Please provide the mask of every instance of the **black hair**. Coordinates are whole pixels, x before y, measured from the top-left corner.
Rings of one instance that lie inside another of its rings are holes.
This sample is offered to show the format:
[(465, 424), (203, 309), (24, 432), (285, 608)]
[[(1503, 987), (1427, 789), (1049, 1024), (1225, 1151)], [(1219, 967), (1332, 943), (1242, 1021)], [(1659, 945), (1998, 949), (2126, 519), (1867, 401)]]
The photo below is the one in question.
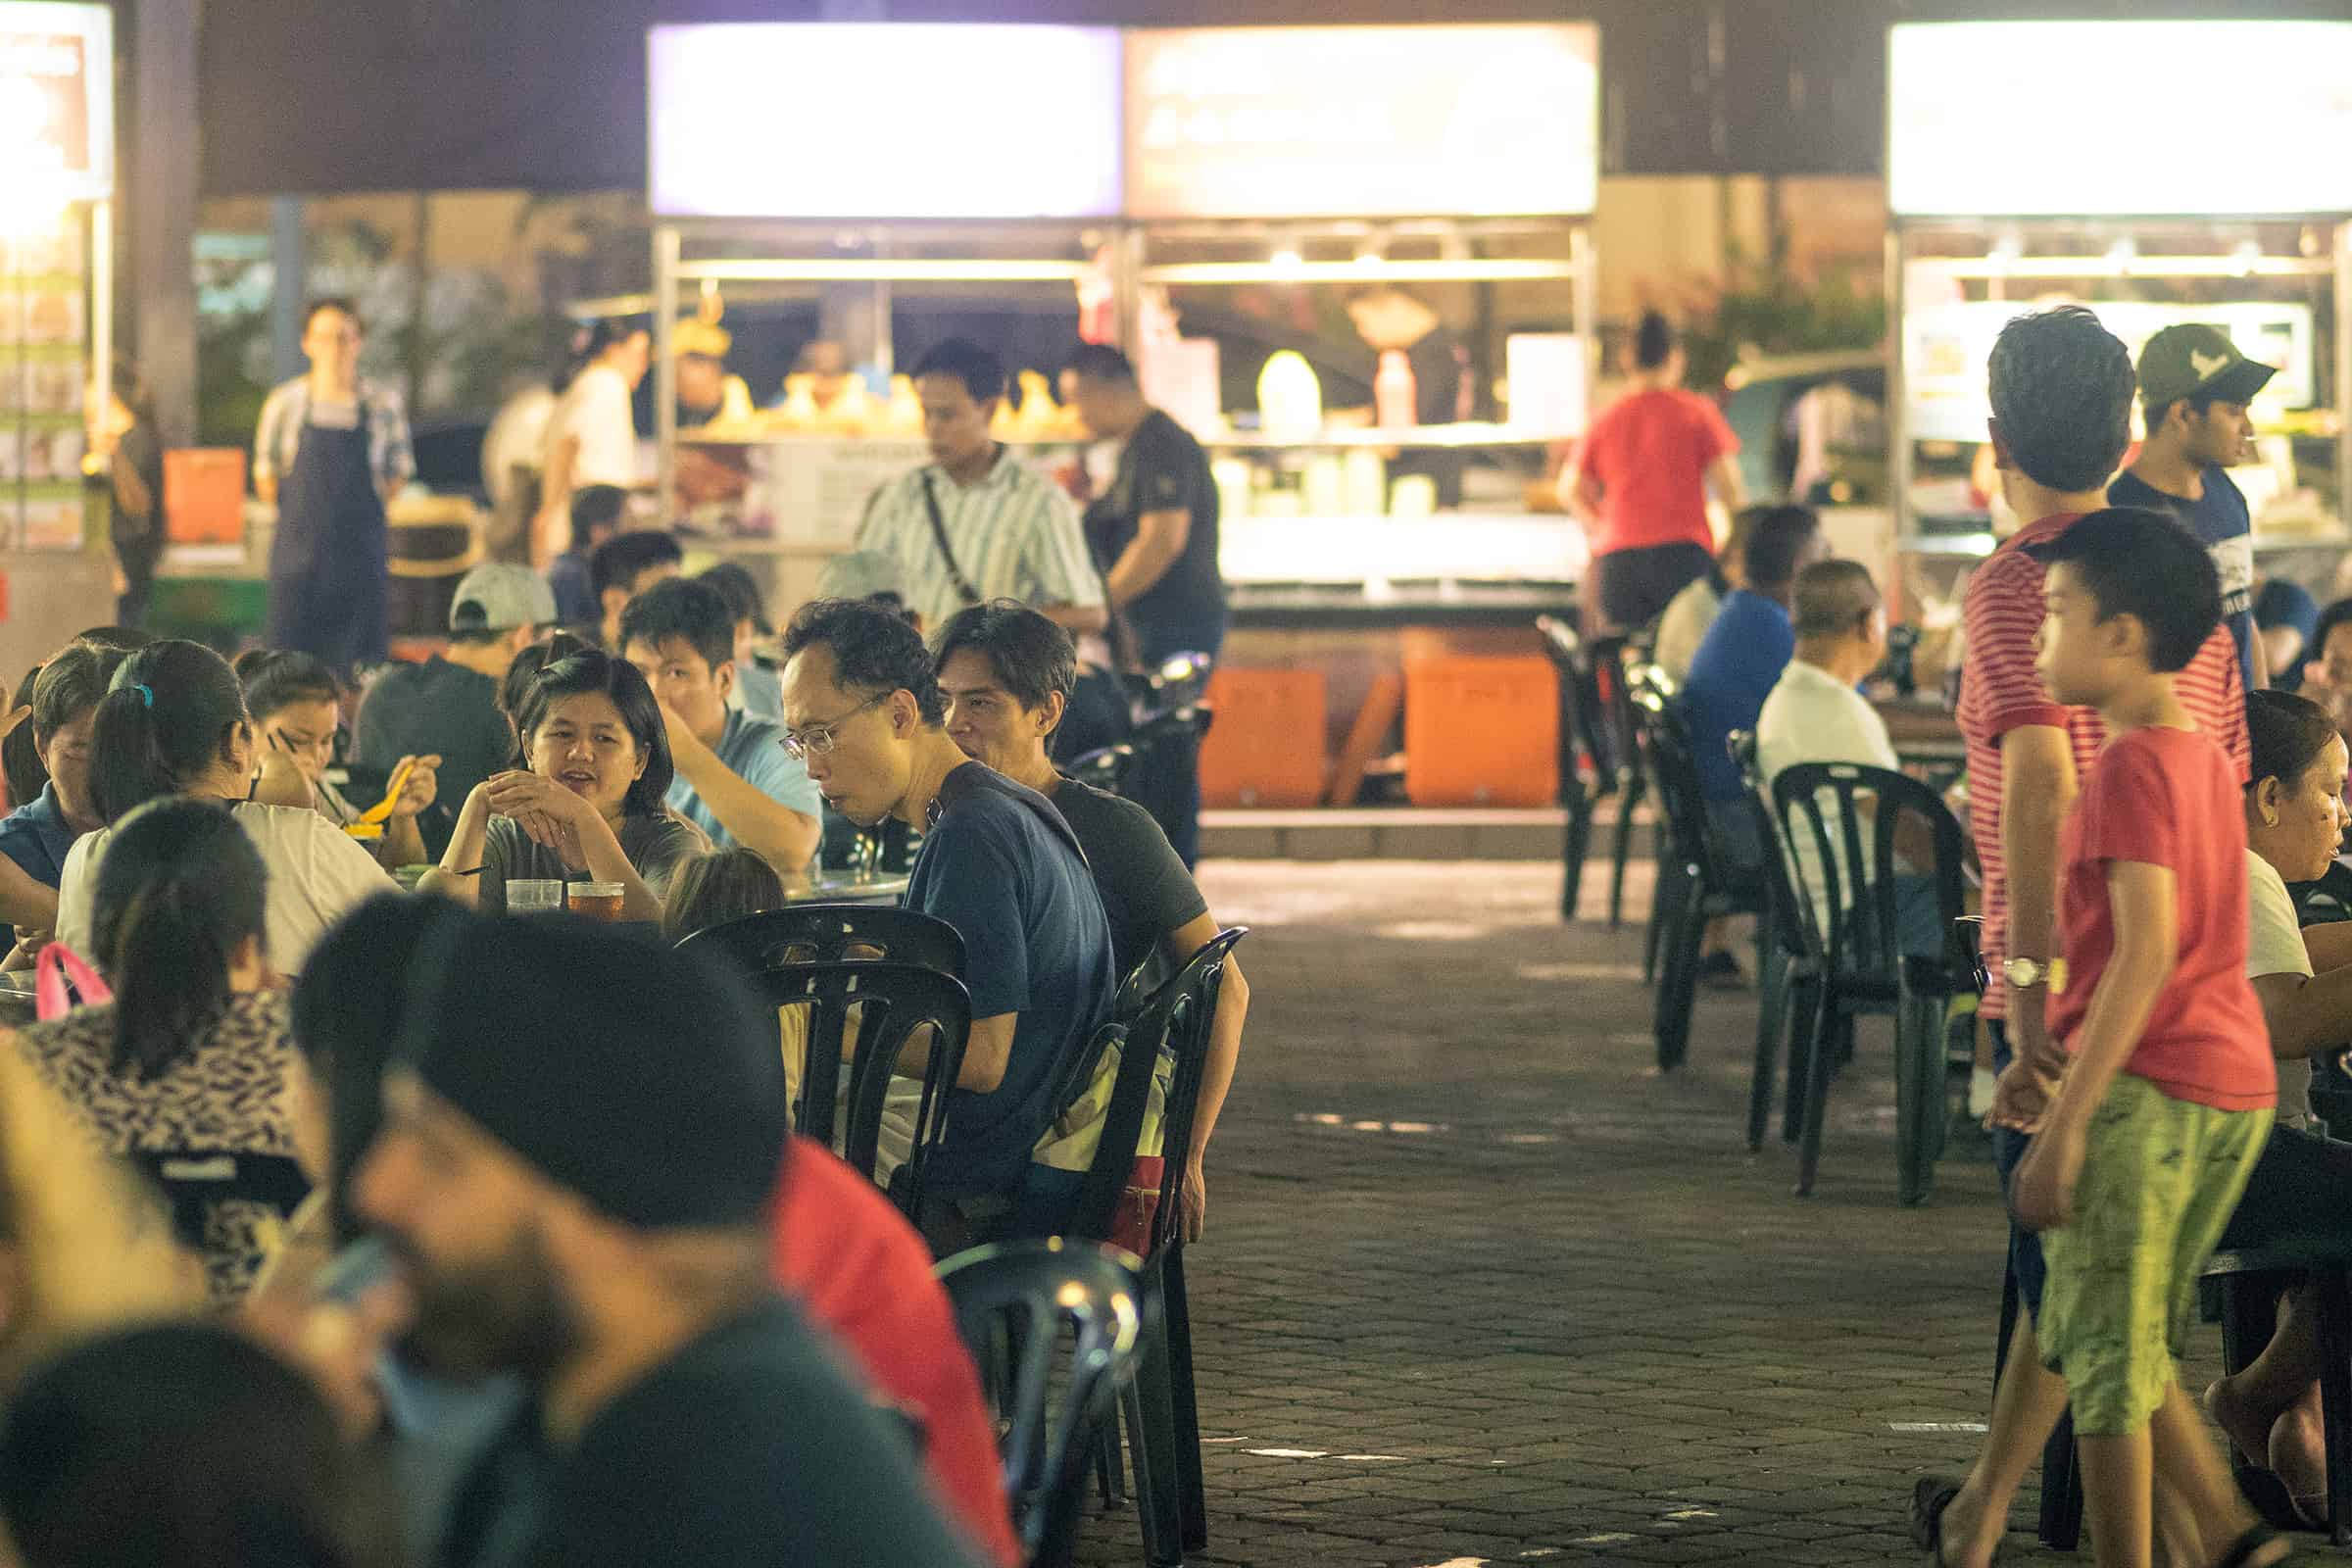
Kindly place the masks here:
[(929, 375), (948, 375), (959, 381), (975, 402), (983, 403), (1005, 395), (1006, 374), (1000, 356), (967, 339), (950, 336), (932, 347), (916, 361), (911, 377), (918, 381)]
[(969, 649), (985, 657), (1003, 688), (1025, 709), (1038, 710), (1056, 692), (1067, 702), (1074, 689), (1076, 674), (1075, 643), (1067, 631), (1049, 617), (1016, 600), (1001, 599), (963, 609), (948, 620), (934, 639), (934, 667), (941, 672), (956, 653)]
[(2151, 668), (2163, 674), (2185, 668), (2222, 620), (2221, 581), (2207, 547), (2171, 515), (2134, 508), (2109, 508), (2086, 515), (2027, 552), (2047, 566), (2065, 563), (2095, 605), (2099, 621), (2130, 613), (2143, 623)]
[(267, 874), (259, 850), (226, 808), (216, 803), (172, 797), (151, 801), (122, 817), (98, 863), (92, 929), (96, 957), (116, 993), (111, 1070), (120, 1077), (160, 1078), (199, 1043), (202, 1028), (228, 999), (230, 959), (240, 943), (264, 935)]
[(2152, 437), (2166, 420), (2173, 405), (2186, 403), (2191, 416), (2202, 418), (2209, 414), (2214, 404), (2220, 400), (2212, 394), (2199, 394), (2169, 399), (2162, 404), (2155, 403), (2146, 397), (2143, 388), (2142, 397), (2143, 424), (2147, 435)]
[(240, 656), (234, 667), (243, 689), (248, 716), (257, 724), (295, 703), (341, 702), (342, 689), (331, 669), (315, 656), (297, 651), (254, 650)]
[(1841, 636), (1850, 632), (1883, 603), (1868, 567), (1858, 561), (1836, 559), (1813, 563), (1795, 574), (1790, 616), (1795, 637), (1802, 638)]
[(1647, 370), (1659, 368), (1667, 363), (1677, 346), (1677, 335), (1669, 319), (1657, 310), (1644, 311), (1639, 321), (1635, 336), (1635, 362), (1638, 368)]
[(796, 612), (784, 636), (783, 653), (788, 661), (811, 646), (821, 644), (831, 650), (835, 661), (837, 683), (845, 689), (860, 689), (872, 694), (905, 690), (914, 697), (921, 721), (929, 727), (944, 723), (945, 705), (932, 662), (920, 634), (899, 612), (867, 600), (826, 599), (808, 602)]
[(355, 302), (347, 296), (318, 296), (309, 300), (305, 306), (302, 326), (306, 335), (317, 315), (329, 310), (342, 313), (357, 325), (361, 324), (361, 318)]
[(1819, 518), (1810, 508), (1793, 505), (1771, 507), (1754, 519), (1743, 546), (1742, 566), (1749, 587), (1757, 589), (1776, 588), (1789, 583), (1795, 574), (1799, 558), (1820, 533)]
[(617, 653), (625, 654), (631, 643), (640, 643), (659, 654), (664, 641), (683, 639), (713, 670), (733, 661), (735, 616), (725, 598), (715, 589), (697, 581), (674, 578), (656, 583), (631, 599), (620, 613)]
[(665, 809), (665, 798), (675, 775), (661, 709), (643, 674), (623, 660), (599, 650), (589, 649), (544, 666), (530, 687), (514, 719), (520, 750), (527, 759), (530, 738), (545, 720), (550, 706), (569, 696), (604, 695), (612, 702), (640, 753), (648, 759), (644, 773), (629, 787), (622, 809), (629, 815), (661, 815)]
[(1138, 375), (1132, 361), (1119, 348), (1106, 344), (1090, 343), (1081, 346), (1072, 356), (1067, 367), (1072, 373), (1084, 378), (1103, 383), (1133, 387), (1138, 384)]
[(41, 667), (30, 688), (31, 729), (40, 743), (96, 707), (105, 695), (115, 673), (126, 656), (122, 652), (79, 642), (69, 645)]
[(0, 1518), (26, 1568), (58, 1568), (101, 1562), (120, 1568), (367, 1568), (398, 1560), (388, 1502), (314, 1383), (244, 1333), (204, 1321), (166, 1321), (116, 1330), (81, 1341), (30, 1374), (12, 1395), (0, 1425)]
[[(40, 796), (50, 781), (31, 724), (21, 725), (0, 742), (0, 771), (4, 771), (12, 806), (27, 805)], [(45, 665), (36, 664), (28, 670), (11, 697), (10, 710), (31, 706), (39, 676)]]
[(152, 634), (137, 628), (110, 625), (87, 628), (75, 635), (74, 641), (127, 653), (146, 646), (157, 639)]
[(627, 510), (628, 494), (621, 486), (608, 484), (591, 484), (578, 488), (572, 495), (569, 513), (575, 550), (600, 531), (619, 528)]
[(2128, 349), (2087, 308), (2068, 305), (2012, 318), (1999, 333), (1988, 361), (1989, 403), (2008, 456), (2028, 477), (2051, 490), (2073, 493), (2095, 489), (2110, 479), (2130, 442), (2130, 412), (2137, 384)]
[(673, 944), (710, 927), (783, 906), (787, 900), (782, 880), (771, 864), (756, 852), (740, 846), (693, 857), (674, 872), (665, 903), (663, 937)]
[(228, 756), (233, 735), (248, 721), (241, 688), (232, 667), (215, 651), (190, 641), (169, 638), (136, 651), (123, 660), (96, 712), (89, 776), (92, 799), (102, 818), (111, 825), (147, 801), (175, 793)]
[(600, 605), (605, 591), (615, 588), (632, 591), (637, 578), (647, 570), (664, 564), (675, 564), (683, 562), (683, 550), (675, 537), (662, 530), (626, 530), (610, 537), (592, 551), (588, 564), (591, 588)]
[(337, 1242), (354, 1241), (368, 1229), (351, 1207), (352, 1178), (362, 1157), (382, 1124), (381, 1079), (393, 1054), (410, 989), (412, 965), (432, 927), (457, 907), (446, 901), (386, 893), (369, 900), (329, 931), (308, 956), (290, 999), (293, 1037), (310, 1066), (313, 1081), (322, 1087), (330, 1120), (329, 1198)]
[(129, 412), (135, 423), (153, 427), (156, 417), (152, 391), (135, 362), (126, 355), (118, 354), (111, 360), (110, 394)]
[(577, 327), (569, 343), (564, 367), (553, 379), (552, 388), (560, 397), (579, 374), (609, 349), (641, 333), (650, 334), (652, 329), (649, 320), (641, 317), (603, 317)]
[(2247, 693), (2246, 717), (2250, 755), (2248, 788), (2258, 785), (2266, 778), (2275, 778), (2290, 793), (2338, 734), (2326, 709), (2305, 697), (2273, 689), (2260, 689)]
[(498, 698), (498, 707), (511, 720), (522, 708), (531, 684), (545, 667), (590, 649), (589, 644), (571, 633), (558, 631), (520, 649), (511, 663)]
[(760, 636), (772, 635), (772, 627), (767, 617), (764, 596), (752, 572), (739, 563), (725, 562), (710, 567), (696, 575), (693, 580), (716, 590), (726, 601), (737, 623), (749, 621)]
[(2332, 602), (2322, 610), (2315, 623), (2312, 635), (2305, 648), (2305, 659), (2311, 662), (2324, 662), (2326, 658), (2328, 641), (2333, 630), (2352, 623), (2352, 598), (2344, 598)]

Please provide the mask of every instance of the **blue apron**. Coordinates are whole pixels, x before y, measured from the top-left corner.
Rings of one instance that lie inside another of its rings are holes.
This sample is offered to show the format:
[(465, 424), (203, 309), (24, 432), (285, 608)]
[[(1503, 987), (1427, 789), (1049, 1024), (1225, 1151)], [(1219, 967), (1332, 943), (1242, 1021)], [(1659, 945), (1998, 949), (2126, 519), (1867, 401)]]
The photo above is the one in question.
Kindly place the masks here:
[(387, 656), (388, 545), (386, 512), (372, 469), (368, 410), (363, 401), (355, 429), (326, 428), (307, 419), (300, 433), (295, 460), (280, 488), (278, 520), (270, 556), (267, 641), (271, 648), (311, 653), (343, 675), (360, 665), (381, 663)]

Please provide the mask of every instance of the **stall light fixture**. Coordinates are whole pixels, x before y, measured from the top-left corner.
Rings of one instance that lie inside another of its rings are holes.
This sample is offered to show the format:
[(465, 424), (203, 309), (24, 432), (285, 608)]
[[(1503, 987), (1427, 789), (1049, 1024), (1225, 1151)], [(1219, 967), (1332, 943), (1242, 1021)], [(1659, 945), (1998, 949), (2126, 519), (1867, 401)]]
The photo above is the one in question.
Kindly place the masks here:
[(1293, 247), (1283, 247), (1274, 251), (1269, 259), (1268, 267), (1277, 274), (1295, 274), (1300, 272), (1305, 266), (1300, 251)]
[(1962, 279), (2001, 278), (2053, 279), (2130, 275), (2140, 277), (2230, 277), (2318, 275), (2331, 270), (2331, 264), (2324, 259), (2276, 256), (2247, 256), (2242, 251), (2227, 255), (2133, 257), (2120, 260), (2112, 251), (2100, 256), (2030, 257), (2005, 258), (1997, 252), (1983, 258), (1918, 258), (1921, 263), (1949, 276)]
[(2109, 270), (2116, 275), (2124, 275), (2131, 271), (2138, 256), (2137, 242), (2128, 236), (2115, 240), (2108, 249), (2105, 259)]
[(2239, 243), (2232, 251), (2231, 257), (2236, 274), (2240, 276), (2252, 276), (2263, 261), (2259, 242), (2247, 240)]
[(958, 259), (781, 259), (739, 258), (681, 262), (676, 272), (681, 279), (794, 282), (834, 281), (981, 282), (1074, 281), (1087, 272), (1090, 264), (1079, 261)]
[(1572, 278), (1578, 275), (1577, 264), (1566, 260), (1391, 260), (1362, 254), (1347, 262), (1305, 262), (1290, 252), (1270, 263), (1180, 263), (1145, 268), (1142, 281), (1163, 284), (1221, 285), (1271, 281), (1345, 282), (1374, 276), (1398, 280), (1441, 281), (1536, 281)]

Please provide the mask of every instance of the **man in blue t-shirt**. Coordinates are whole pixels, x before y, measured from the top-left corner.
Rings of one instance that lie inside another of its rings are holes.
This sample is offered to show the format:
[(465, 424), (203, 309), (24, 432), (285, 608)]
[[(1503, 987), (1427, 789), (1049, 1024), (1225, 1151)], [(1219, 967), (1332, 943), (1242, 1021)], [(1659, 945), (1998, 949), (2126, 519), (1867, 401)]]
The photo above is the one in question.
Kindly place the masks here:
[(1109, 1014), (1117, 981), (1106, 918), (1083, 854), (1060, 815), (1047, 799), (965, 758), (944, 728), (946, 706), (923, 639), (897, 612), (868, 601), (819, 600), (802, 608), (785, 634), (782, 698), (788, 735), (828, 805), (864, 827), (893, 817), (925, 831), (905, 905), (952, 924), (964, 940), (973, 1023), (932, 1185), (983, 1235), (1055, 1234), (1084, 1176), (1032, 1163), (1032, 1152), (1085, 1082), (1099, 1027)]
[(717, 848), (740, 846), (756, 851), (787, 879), (800, 877), (813, 859), (821, 833), (821, 799), (803, 762), (786, 750), (782, 728), (757, 719), (727, 702), (736, 680), (734, 612), (719, 591), (700, 581), (674, 578), (657, 583), (628, 602), (618, 620), (622, 656), (644, 675), (662, 708), (676, 775), (666, 798), (669, 808), (704, 829)]
[[(1742, 796), (1743, 784), (1726, 746), (1731, 732), (1755, 728), (1765, 701), (1794, 655), (1790, 605), (1796, 573), (1828, 554), (1818, 519), (1809, 508), (1783, 505), (1756, 516), (1741, 557), (1745, 584), (1725, 596), (1715, 619), (1694, 654), (1679, 697), (1717, 843), (1727, 856), (1742, 865), (1761, 865), (1763, 850)], [(1711, 922), (1702, 947), (1701, 976), (1711, 983), (1737, 983), (1740, 976), (1721, 921)]]
[(2170, 514), (2190, 529), (2210, 550), (2222, 583), (2225, 619), (2236, 643), (2247, 692), (2267, 686), (2269, 672), (2252, 614), (2254, 564), (2248, 504), (2226, 470), (2251, 461), (2253, 428), (2248, 406), (2277, 370), (2244, 358), (2222, 327), (2186, 322), (2159, 330), (2143, 347), (2137, 370), (2146, 432), (2137, 459), (2107, 489), (2110, 504)]

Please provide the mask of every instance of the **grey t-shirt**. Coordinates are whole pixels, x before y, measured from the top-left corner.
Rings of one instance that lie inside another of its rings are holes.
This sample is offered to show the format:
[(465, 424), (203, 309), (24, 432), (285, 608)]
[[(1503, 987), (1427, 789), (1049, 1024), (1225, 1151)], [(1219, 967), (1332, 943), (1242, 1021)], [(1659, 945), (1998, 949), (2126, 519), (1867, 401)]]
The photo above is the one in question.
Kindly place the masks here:
[[(506, 908), (506, 882), (511, 879), (577, 880), (580, 874), (567, 869), (559, 854), (536, 843), (511, 818), (493, 815), (488, 825), (478, 898), (482, 912), (503, 913)], [(656, 815), (626, 815), (616, 836), (625, 857), (656, 896), (665, 898), (672, 876), (683, 861), (710, 849), (710, 841), (698, 827), (666, 810)]]

